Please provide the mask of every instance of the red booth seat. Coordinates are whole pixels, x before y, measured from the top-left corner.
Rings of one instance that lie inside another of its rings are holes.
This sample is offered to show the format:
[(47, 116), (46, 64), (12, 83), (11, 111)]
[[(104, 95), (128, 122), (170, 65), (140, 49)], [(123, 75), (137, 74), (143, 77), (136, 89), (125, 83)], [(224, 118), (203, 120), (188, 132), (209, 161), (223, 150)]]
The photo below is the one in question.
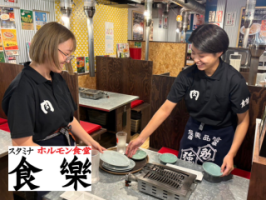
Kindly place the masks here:
[(11, 132), (10, 131), (8, 124), (9, 123), (5, 123), (0, 125), (0, 130), (3, 130), (7, 132)]
[(0, 118), (0, 125), (8, 122), (6, 121), (8, 120), (1, 118)]
[(234, 175), (242, 177), (247, 179), (251, 179), (250, 178), (251, 173), (250, 172), (235, 168), (231, 173)]
[(96, 131), (100, 130), (102, 127), (99, 125), (88, 122), (82, 121), (80, 119), (80, 124), (87, 133), (90, 134), (94, 133)]
[[(94, 133), (96, 131), (100, 130), (102, 127), (99, 125), (83, 121), (80, 121), (81, 126), (82, 126), (87, 133), (90, 134)], [(4, 123), (6, 124), (1, 124), (0, 126), (0, 130), (4, 130), (5, 131), (10, 132), (10, 130), (8, 124), (9, 123)]]
[(178, 156), (178, 151), (176, 150), (164, 147), (163, 147), (157, 152), (162, 154), (165, 153), (170, 153), (175, 155)]
[(137, 106), (142, 104), (145, 102), (142, 100), (134, 100), (136, 101), (132, 101), (131, 104), (131, 109), (132, 109)]

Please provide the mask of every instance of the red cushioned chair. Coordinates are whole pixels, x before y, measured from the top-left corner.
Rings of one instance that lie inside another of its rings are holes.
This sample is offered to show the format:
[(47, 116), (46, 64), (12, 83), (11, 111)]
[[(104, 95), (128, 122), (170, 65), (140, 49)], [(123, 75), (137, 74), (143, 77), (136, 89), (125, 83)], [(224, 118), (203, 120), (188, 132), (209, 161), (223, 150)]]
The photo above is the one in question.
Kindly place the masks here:
[[(150, 118), (150, 104), (148, 103), (144, 103), (144, 101), (142, 100), (136, 100), (131, 102), (131, 119), (134, 120), (140, 120), (139, 128), (135, 127), (132, 126), (131, 129), (132, 132), (136, 132), (140, 131), (141, 132), (147, 124), (149, 122)], [(131, 124), (136, 124), (133, 122), (131, 122)]]
[(5, 123), (0, 125), (0, 130), (7, 131), (5, 132), (10, 132), (10, 130), (8, 124), (9, 123)]
[(1, 118), (0, 118), (0, 125), (8, 122), (6, 121), (8, 120)]
[(165, 147), (163, 147), (157, 152), (162, 154), (165, 153), (170, 153), (175, 155), (178, 156), (178, 151), (176, 150)]
[(103, 128), (99, 125), (84, 121), (80, 120), (80, 123), (83, 128), (87, 133), (93, 137), (93, 139), (98, 140), (100, 140), (101, 135), (107, 131), (107, 130)]
[(135, 108), (135, 107), (144, 103), (144, 101), (142, 100), (135, 100), (131, 102), (131, 109)]

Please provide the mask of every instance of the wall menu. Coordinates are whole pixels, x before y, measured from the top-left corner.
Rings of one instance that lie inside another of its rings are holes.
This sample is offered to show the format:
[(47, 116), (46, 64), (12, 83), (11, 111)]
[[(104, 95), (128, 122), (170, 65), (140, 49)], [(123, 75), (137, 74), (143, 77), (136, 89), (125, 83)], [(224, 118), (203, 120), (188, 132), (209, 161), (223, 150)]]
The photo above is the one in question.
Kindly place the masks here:
[(39, 30), (43, 25), (47, 23), (47, 14), (44, 12), (37, 12), (36, 10), (35, 15), (35, 26), (36, 30)]
[(132, 27), (132, 34), (133, 38), (131, 39), (135, 40), (139, 40), (143, 41), (144, 37), (144, 15), (141, 13), (136, 12), (132, 11), (133, 12), (132, 14), (133, 18)]
[(18, 50), (17, 34), (16, 29), (1, 29), (1, 33), (4, 46), (4, 49), (7, 50)]
[[(262, 43), (266, 44), (266, 7), (256, 7), (255, 10), (254, 18), (253, 23), (250, 29), (248, 40), (248, 45), (251, 44), (258, 43), (256, 44)], [(245, 31), (244, 22), (245, 11), (245, 7), (244, 6), (241, 10), (240, 27), (239, 25), (238, 33), (238, 37), (236, 46), (238, 47), (242, 47), (243, 40)]]
[(20, 12), (21, 10), (20, 14), (21, 12), (21, 19), (22, 29), (25, 30), (34, 30), (33, 17), (33, 11), (27, 10), (25, 10), (21, 9)]

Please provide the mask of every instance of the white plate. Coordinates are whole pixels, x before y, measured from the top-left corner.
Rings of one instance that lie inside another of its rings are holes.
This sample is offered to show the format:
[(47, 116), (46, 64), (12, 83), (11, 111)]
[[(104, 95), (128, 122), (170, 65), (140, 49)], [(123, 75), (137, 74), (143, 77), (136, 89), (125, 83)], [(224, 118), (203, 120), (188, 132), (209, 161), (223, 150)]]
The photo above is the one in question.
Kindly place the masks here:
[(124, 155), (120, 153), (113, 151), (104, 151), (103, 154), (100, 155), (100, 159), (104, 162), (110, 165), (121, 167), (125, 167), (129, 166), (130, 162), (130, 161), (127, 156)]
[(130, 162), (129, 166), (125, 167), (118, 167), (104, 163), (101, 165), (106, 169), (112, 171), (122, 172), (129, 171), (134, 168), (136, 164), (135, 163), (133, 160), (130, 160)]

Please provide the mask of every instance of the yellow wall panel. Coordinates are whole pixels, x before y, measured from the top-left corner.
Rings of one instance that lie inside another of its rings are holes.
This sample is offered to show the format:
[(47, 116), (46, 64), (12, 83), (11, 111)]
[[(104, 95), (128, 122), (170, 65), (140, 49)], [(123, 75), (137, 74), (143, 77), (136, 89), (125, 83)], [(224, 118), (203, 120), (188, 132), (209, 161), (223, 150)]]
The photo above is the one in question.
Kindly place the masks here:
[[(96, 5), (96, 12), (94, 18), (94, 48), (95, 56), (100, 55), (116, 55), (116, 43), (127, 43), (128, 27), (128, 8), (121, 9), (101, 4), (98, 5)], [(83, 0), (74, 0), (75, 5), (72, 6), (72, 12), (70, 20), (71, 31), (73, 32), (77, 40), (77, 48), (74, 54), (77, 57), (82, 57), (88, 56), (88, 42), (87, 19), (83, 8), (84, 2)], [(114, 52), (109, 54), (105, 53), (105, 22), (110, 22), (114, 23)], [(58, 1), (55, 6), (56, 14), (56, 18), (57, 22), (62, 23), (61, 20), (62, 13), (61, 15), (59, 3)], [(72, 65), (76, 72), (76, 61), (74, 58)], [(100, 1), (100, 3), (107, 3), (107, 1)]]

